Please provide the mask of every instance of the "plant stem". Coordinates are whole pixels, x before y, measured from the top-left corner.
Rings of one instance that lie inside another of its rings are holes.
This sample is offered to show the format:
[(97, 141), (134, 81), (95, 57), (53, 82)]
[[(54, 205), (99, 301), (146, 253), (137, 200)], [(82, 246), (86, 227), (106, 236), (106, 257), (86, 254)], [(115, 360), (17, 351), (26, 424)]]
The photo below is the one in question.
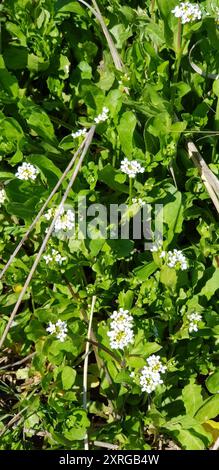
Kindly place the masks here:
[(153, 16), (154, 15), (155, 1), (156, 0), (152, 0), (151, 3), (151, 16)]
[[(88, 368), (88, 362), (89, 348), (90, 346), (89, 342), (86, 343), (85, 356), (83, 374), (83, 407), (87, 412), (87, 388)], [(91, 338), (92, 324), (94, 309), (95, 308), (96, 296), (93, 296), (92, 301), (89, 323), (88, 328), (88, 340)], [(88, 435), (87, 432), (84, 439), (84, 448), (85, 450), (89, 450), (89, 446)]]
[(129, 178), (129, 203), (131, 206), (132, 202), (132, 194), (133, 182), (132, 178)]
[(182, 27), (181, 18), (178, 19), (178, 24), (177, 39), (177, 54), (179, 54), (181, 50), (181, 43)]

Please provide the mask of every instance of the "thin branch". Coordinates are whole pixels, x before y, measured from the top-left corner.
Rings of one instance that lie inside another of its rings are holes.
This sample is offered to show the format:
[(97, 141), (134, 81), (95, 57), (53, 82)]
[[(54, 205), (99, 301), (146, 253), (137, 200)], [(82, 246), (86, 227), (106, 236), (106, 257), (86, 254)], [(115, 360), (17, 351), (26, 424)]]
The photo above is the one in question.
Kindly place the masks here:
[(1, 371), (2, 370), (3, 370), (11, 368), (15, 366), (21, 365), (26, 362), (30, 359), (31, 359), (35, 356), (36, 352), (34, 352), (30, 354), (24, 358), (14, 363), (13, 363), (0, 367), (0, 373)]
[(111, 36), (106, 26), (96, 1), (91, 0), (95, 8), (92, 8), (86, 1), (82, 0), (78, 0), (79, 2), (87, 7), (99, 21), (106, 39), (113, 59), (114, 64), (117, 70), (122, 71), (123, 69), (123, 64), (118, 53)]
[(108, 448), (106, 449), (114, 450), (118, 450), (120, 446), (109, 443), (100, 441), (94, 441), (92, 444), (97, 447)]
[(2, 278), (14, 259), (24, 243), (28, 238), (31, 232), (40, 218), (48, 204), (55, 194), (61, 185), (64, 180), (66, 176), (73, 166), (76, 160), (76, 159), (82, 150), (85, 144), (87, 136), (86, 137), (76, 152), (59, 180), (53, 189), (48, 198), (45, 202), (42, 207), (25, 234), (10, 257), (8, 261), (3, 269), (0, 274), (0, 279)]
[(214, 174), (209, 168), (202, 156), (195, 145), (192, 141), (187, 142), (188, 149), (188, 153), (194, 164), (198, 169), (203, 182), (210, 197), (219, 215), (219, 182), (217, 178)]
[[(89, 342), (87, 341), (86, 345), (85, 354), (84, 366), (83, 373), (83, 406), (86, 411), (87, 409), (87, 384), (88, 364), (89, 344)], [(90, 315), (88, 329), (88, 339), (89, 341), (90, 340), (91, 334), (93, 315), (96, 301), (96, 296), (92, 296), (92, 302)], [(88, 433), (86, 433), (84, 440), (84, 449), (89, 451)]]
[(20, 306), (20, 305), (32, 278), (40, 260), (41, 256), (45, 249), (48, 241), (53, 231), (56, 221), (59, 216), (73, 184), (79, 171), (84, 158), (87, 152), (92, 141), (95, 129), (94, 125), (90, 130), (87, 135), (85, 145), (74, 171), (71, 177), (68, 185), (60, 204), (57, 209), (56, 213), (52, 222), (48, 229), (47, 233), (44, 239), (40, 249), (38, 253), (23, 287), (15, 306), (11, 314), (6, 327), (1, 338), (0, 343), (0, 348), (1, 348), (10, 329), (13, 322), (15, 316)]
[(19, 418), (21, 418), (24, 412), (25, 411), (27, 410), (29, 406), (27, 406), (24, 408), (14, 416), (13, 417), (4, 427), (0, 432), (0, 438), (17, 420), (18, 422)]

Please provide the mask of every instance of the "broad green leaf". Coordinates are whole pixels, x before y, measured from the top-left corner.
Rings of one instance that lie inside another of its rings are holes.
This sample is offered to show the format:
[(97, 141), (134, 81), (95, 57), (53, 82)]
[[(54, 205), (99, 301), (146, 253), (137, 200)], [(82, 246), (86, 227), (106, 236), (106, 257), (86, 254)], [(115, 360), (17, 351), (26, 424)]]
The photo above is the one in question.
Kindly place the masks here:
[(121, 192), (129, 194), (129, 189), (127, 185), (125, 184), (119, 183), (115, 178), (117, 174), (116, 170), (109, 164), (102, 168), (104, 169), (99, 171), (99, 177), (100, 181), (104, 182), (106, 185), (115, 190)]
[[(42, 155), (31, 155), (28, 157), (28, 161), (34, 165), (36, 165), (43, 173), (46, 177), (49, 183), (53, 184), (62, 176), (62, 172), (60, 170), (51, 160), (46, 157)], [(53, 178), (55, 174), (56, 178)]]
[(142, 266), (138, 267), (133, 270), (134, 273), (137, 278), (143, 281), (152, 275), (157, 269), (157, 265), (156, 263), (152, 261), (152, 262), (146, 264)]
[(168, 241), (169, 243), (174, 239), (175, 234), (180, 233), (182, 229), (183, 217), (183, 208), (182, 195), (177, 189), (172, 186), (168, 195), (164, 203), (163, 212), (163, 221), (167, 224), (168, 228)]
[(189, 450), (204, 450), (205, 448), (205, 444), (203, 440), (195, 434), (195, 430), (190, 430), (180, 429), (174, 433), (177, 440), (180, 444), (182, 447), (182, 449)]
[(203, 401), (202, 395), (201, 392), (202, 387), (201, 386), (194, 383), (194, 380), (191, 380), (189, 384), (185, 386), (183, 390), (182, 391), (182, 397), (185, 408), (188, 415), (193, 417), (198, 409), (199, 409)]
[(55, 11), (58, 13), (66, 12), (70, 12), (78, 14), (81, 16), (82, 16), (86, 15), (86, 11), (77, 1), (67, 0), (57, 0), (55, 4)]
[(130, 111), (126, 111), (122, 116), (119, 124), (117, 128), (121, 145), (122, 149), (122, 150), (127, 157), (131, 156), (133, 152), (133, 136), (137, 121), (135, 114)]
[(215, 393), (219, 393), (219, 371), (217, 371), (208, 377), (205, 383), (207, 388), (209, 392), (215, 394)]
[(204, 403), (199, 409), (195, 415), (195, 417), (199, 422), (204, 423), (210, 419), (217, 417), (219, 413), (219, 395), (215, 395), (204, 401)]
[[(216, 268), (211, 277), (206, 283), (204, 287), (202, 289), (200, 293), (200, 295), (205, 295), (209, 301), (211, 298), (219, 288), (219, 268)], [(207, 275), (208, 270), (206, 270), (205, 273)], [(213, 268), (209, 268), (210, 271)]]
[(68, 390), (71, 388), (75, 381), (76, 376), (76, 372), (73, 368), (68, 366), (64, 366), (63, 371), (62, 369), (61, 379), (62, 377), (62, 382), (64, 390)]
[(164, 265), (161, 267), (160, 274), (160, 282), (171, 289), (174, 289), (176, 285), (177, 281), (177, 277), (176, 272), (174, 268), (171, 268), (166, 265)]
[(16, 98), (19, 94), (19, 86), (16, 78), (6, 69), (3, 57), (4, 56), (0, 55), (0, 84), (1, 88), (7, 92), (10, 95)]
[(25, 98), (20, 101), (19, 104), (20, 111), (23, 117), (27, 122), (30, 128), (34, 130), (36, 134), (49, 141), (53, 143), (53, 144), (57, 144), (56, 137), (55, 139), (54, 129), (49, 117), (45, 112), (40, 106), (36, 105), (29, 100)]

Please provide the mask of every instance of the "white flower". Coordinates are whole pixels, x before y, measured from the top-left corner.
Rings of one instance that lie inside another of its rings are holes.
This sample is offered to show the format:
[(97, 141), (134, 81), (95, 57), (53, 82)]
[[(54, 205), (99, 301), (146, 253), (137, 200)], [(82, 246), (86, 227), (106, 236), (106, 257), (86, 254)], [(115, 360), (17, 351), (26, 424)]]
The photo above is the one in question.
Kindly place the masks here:
[(88, 129), (85, 128), (81, 129), (75, 132), (71, 132), (73, 133), (71, 134), (74, 139), (87, 134), (87, 130)]
[(110, 331), (106, 333), (110, 339), (110, 345), (112, 349), (123, 349), (127, 346), (134, 341), (133, 324), (133, 317), (130, 315), (128, 310), (124, 310), (124, 309), (120, 307), (118, 311), (114, 311), (110, 317), (111, 322), (110, 323)]
[(195, 312), (187, 314), (187, 317), (189, 321), (189, 325), (188, 329), (190, 333), (194, 331), (195, 332), (197, 332), (199, 327), (199, 322), (203, 321), (202, 320), (202, 316), (199, 314)]
[(62, 257), (60, 253), (56, 250), (54, 249), (52, 249), (51, 253), (48, 254), (43, 256), (44, 259), (47, 265), (48, 264), (51, 262), (55, 262), (59, 264), (60, 265), (67, 259), (66, 257)]
[(102, 112), (102, 113), (98, 115), (98, 116), (94, 118), (95, 123), (98, 124), (101, 122), (103, 122), (107, 120), (109, 116), (108, 117), (109, 109), (107, 107), (103, 107)]
[(3, 204), (5, 202), (7, 195), (6, 197), (6, 193), (4, 189), (1, 189), (0, 192), (0, 204)]
[(148, 393), (154, 392), (158, 385), (159, 385), (163, 383), (163, 381), (160, 376), (159, 372), (153, 372), (153, 371), (150, 367), (144, 366), (140, 378), (140, 385), (143, 392), (145, 391)]
[(142, 207), (146, 204), (145, 201), (144, 201), (140, 198), (133, 198), (132, 201), (133, 204), (136, 204), (140, 206), (141, 207)]
[(59, 215), (55, 223), (54, 230), (55, 233), (58, 234), (63, 231), (63, 232), (67, 232), (71, 230), (75, 227), (75, 214), (72, 210), (68, 209), (66, 212), (62, 207), (60, 211), (58, 208), (50, 208), (47, 213), (46, 212), (44, 216), (48, 221), (55, 217), (59, 210)]
[(49, 253), (48, 255), (44, 255), (43, 257), (46, 263), (47, 264), (48, 264), (53, 261), (53, 259), (51, 255)]
[(164, 366), (160, 360), (160, 356), (152, 355), (151, 356), (147, 358), (147, 362), (151, 369), (155, 372), (157, 372), (164, 373), (166, 370), (167, 369), (166, 366)]
[(160, 360), (160, 356), (151, 355), (147, 360), (148, 365), (143, 367), (140, 378), (140, 385), (142, 389), (142, 391), (146, 391), (148, 393), (154, 392), (158, 385), (162, 384), (164, 382), (161, 378), (161, 374), (165, 372), (167, 368), (162, 364)]
[(22, 180), (35, 180), (39, 172), (39, 171), (36, 167), (29, 163), (24, 162), (22, 165), (17, 168), (17, 173), (14, 175), (18, 178)]
[(134, 160), (131, 161), (126, 158), (123, 160), (122, 160), (120, 168), (123, 173), (127, 174), (130, 178), (134, 178), (138, 173), (143, 173), (145, 170), (140, 164), (138, 161)]
[(46, 329), (50, 334), (55, 334), (57, 339), (59, 339), (63, 343), (67, 335), (67, 324), (66, 322), (59, 319), (54, 325), (51, 321)]
[(110, 345), (112, 349), (123, 349), (127, 346), (134, 341), (134, 336), (133, 331), (131, 328), (127, 327), (128, 328), (118, 328), (110, 330), (107, 334), (109, 336), (110, 340)]
[(119, 311), (114, 311), (112, 315), (110, 316), (110, 320), (112, 320), (110, 324), (111, 328), (117, 330), (119, 329), (120, 330), (124, 328), (128, 327), (132, 328), (133, 318), (130, 314), (129, 316), (129, 311), (122, 308), (119, 308)]
[(181, 250), (174, 249), (173, 251), (168, 251), (167, 256), (167, 265), (172, 268), (174, 267), (178, 267), (183, 270), (185, 270), (188, 268), (188, 264), (186, 259)]
[(49, 322), (49, 326), (45, 329), (51, 334), (55, 333), (56, 329), (56, 325), (51, 322)]
[(202, 18), (202, 11), (199, 6), (198, 4), (193, 4), (189, 2), (181, 2), (180, 5), (176, 6), (172, 11), (176, 18), (181, 18), (181, 20), (182, 24), (183, 24), (199, 20)]
[(166, 251), (164, 250), (162, 250), (159, 257), (161, 258), (165, 258), (166, 256)]
[(67, 212), (64, 212), (60, 215), (58, 217), (55, 223), (54, 231), (56, 232), (65, 231), (65, 232), (70, 230), (74, 228), (75, 222), (75, 215), (73, 211), (69, 210), (65, 211)]

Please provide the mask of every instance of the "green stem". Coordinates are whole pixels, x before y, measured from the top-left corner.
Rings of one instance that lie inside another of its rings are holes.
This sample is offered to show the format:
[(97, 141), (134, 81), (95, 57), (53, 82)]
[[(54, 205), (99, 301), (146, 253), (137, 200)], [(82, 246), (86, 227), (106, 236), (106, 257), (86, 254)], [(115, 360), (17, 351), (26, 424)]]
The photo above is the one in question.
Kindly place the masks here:
[(133, 182), (132, 178), (129, 178), (129, 203), (131, 206), (132, 202), (132, 194)]
[(179, 54), (181, 50), (181, 43), (182, 27), (181, 18), (178, 19), (178, 24), (177, 39), (177, 54)]
[(153, 16), (154, 15), (155, 1), (156, 0), (152, 0), (151, 3), (151, 16)]

